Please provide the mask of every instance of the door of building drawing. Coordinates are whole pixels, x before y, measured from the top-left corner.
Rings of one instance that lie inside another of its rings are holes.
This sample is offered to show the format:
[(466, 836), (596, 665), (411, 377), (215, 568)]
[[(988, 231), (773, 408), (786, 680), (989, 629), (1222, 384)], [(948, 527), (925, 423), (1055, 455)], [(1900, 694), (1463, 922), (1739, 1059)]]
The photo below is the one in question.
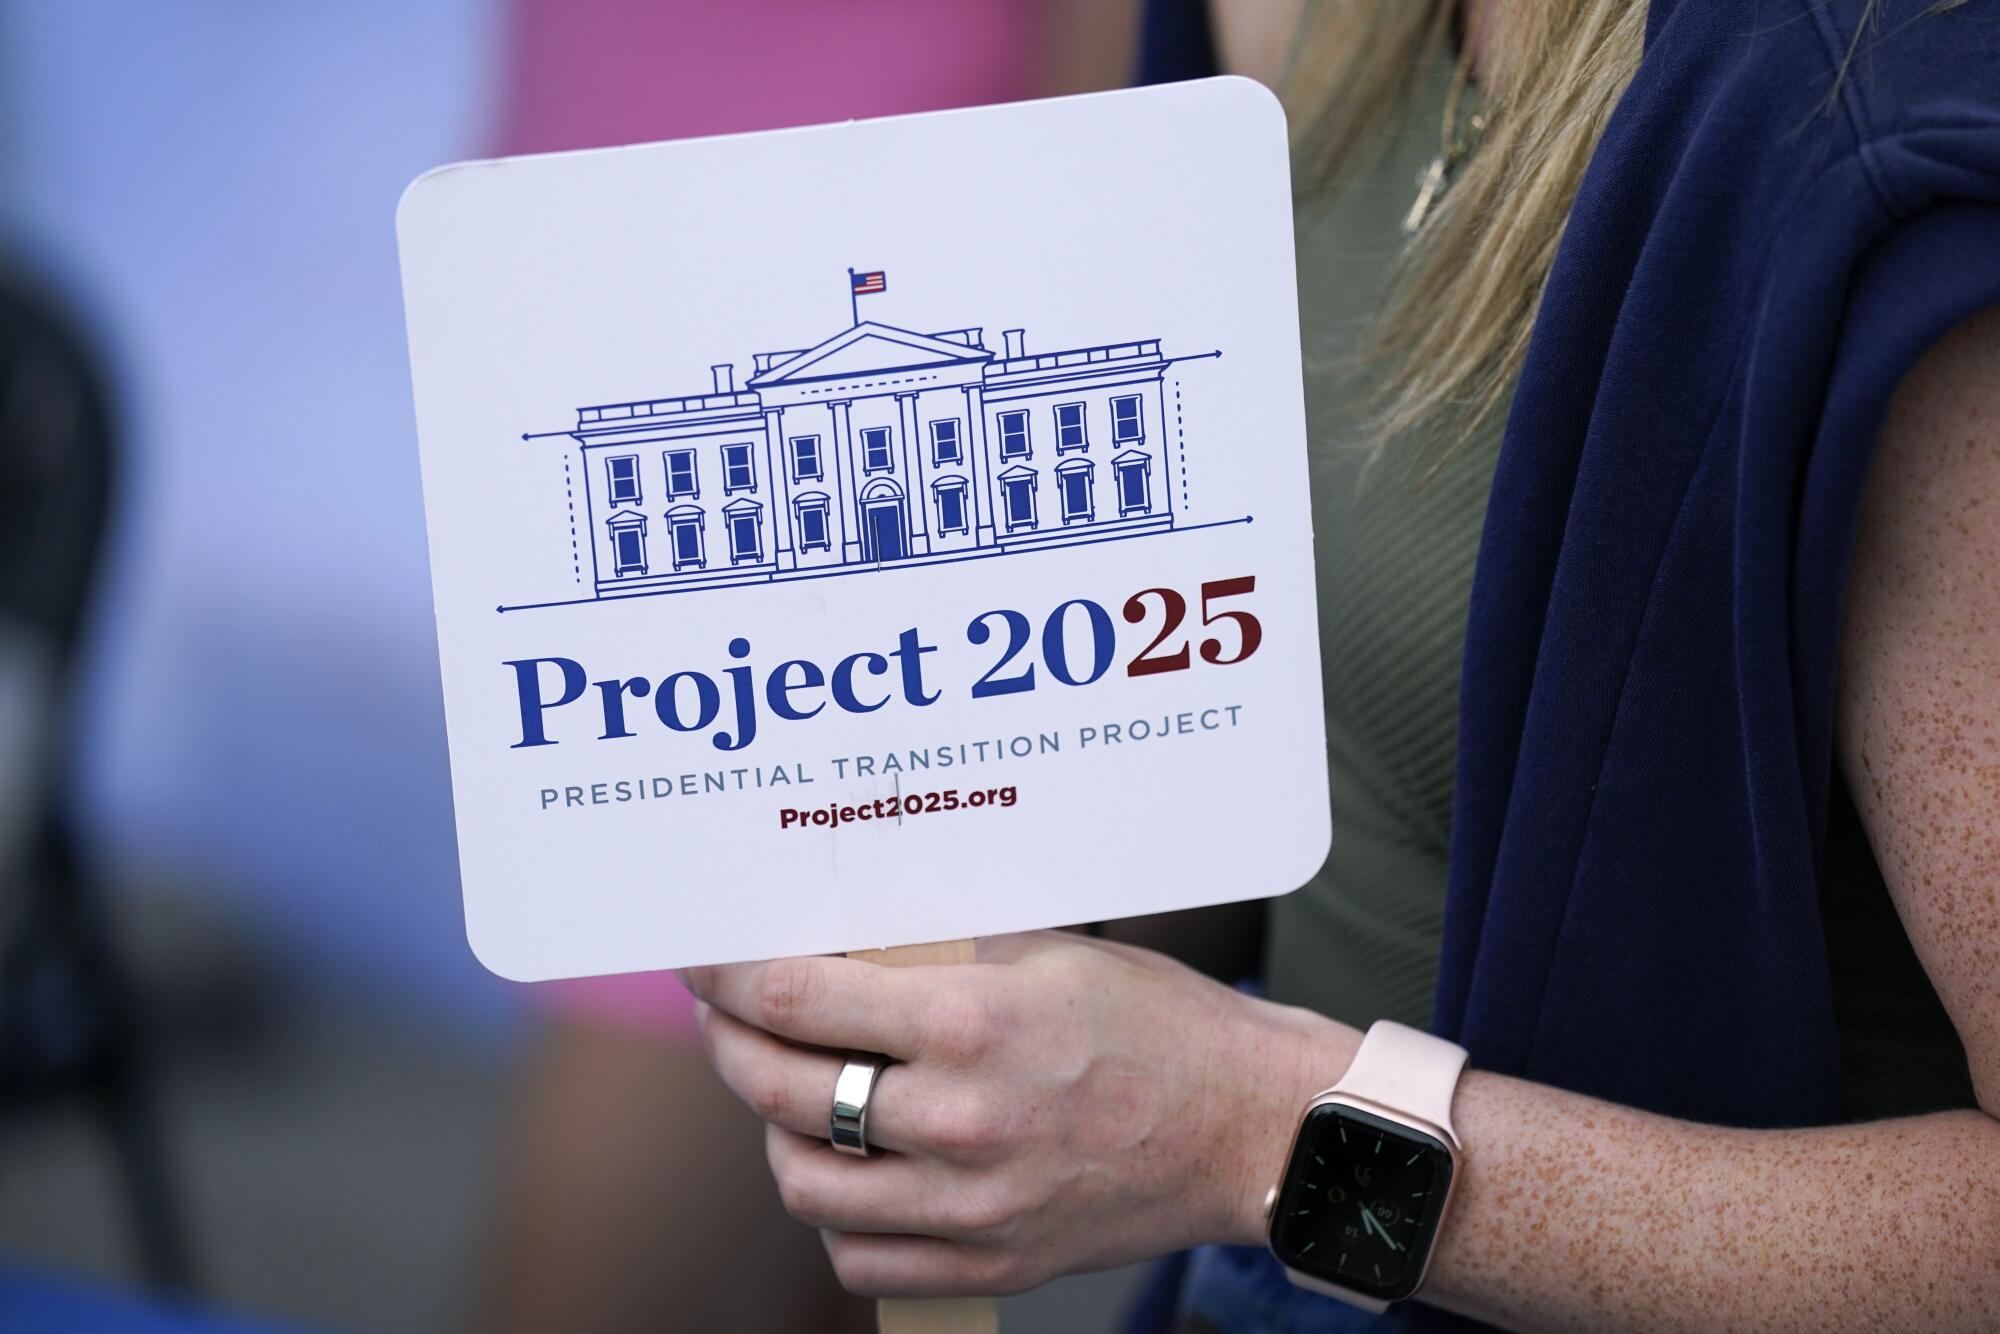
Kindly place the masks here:
[(877, 564), (903, 558), (907, 553), (907, 540), (901, 502), (895, 498), (863, 502), (864, 559)]

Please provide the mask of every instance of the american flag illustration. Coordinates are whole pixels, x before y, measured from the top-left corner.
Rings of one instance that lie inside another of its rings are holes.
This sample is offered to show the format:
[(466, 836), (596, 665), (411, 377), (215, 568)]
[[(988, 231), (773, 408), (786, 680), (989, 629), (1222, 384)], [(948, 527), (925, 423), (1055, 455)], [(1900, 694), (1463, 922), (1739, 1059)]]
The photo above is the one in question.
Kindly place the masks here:
[(863, 272), (851, 271), (852, 294), (856, 296), (882, 293), (886, 291), (886, 271), (878, 271)]

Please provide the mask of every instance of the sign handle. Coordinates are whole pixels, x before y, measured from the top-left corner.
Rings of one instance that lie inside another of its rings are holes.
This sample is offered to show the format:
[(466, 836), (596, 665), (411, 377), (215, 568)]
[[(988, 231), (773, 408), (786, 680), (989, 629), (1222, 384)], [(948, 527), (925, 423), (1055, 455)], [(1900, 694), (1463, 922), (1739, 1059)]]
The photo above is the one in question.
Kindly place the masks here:
[[(997, 1302), (991, 1297), (912, 1300), (883, 1300), (878, 1303), (878, 1327), (880, 1334), (999, 1334)], [(906, 966), (969, 963), (975, 960), (975, 943), (971, 938), (954, 941), (850, 952), (850, 957), (885, 966)]]

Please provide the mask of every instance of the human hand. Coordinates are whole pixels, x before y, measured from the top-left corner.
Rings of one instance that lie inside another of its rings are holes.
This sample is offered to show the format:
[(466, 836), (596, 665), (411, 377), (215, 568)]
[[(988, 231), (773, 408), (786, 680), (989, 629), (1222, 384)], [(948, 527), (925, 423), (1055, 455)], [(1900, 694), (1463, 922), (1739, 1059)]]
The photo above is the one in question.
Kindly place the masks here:
[[(1018, 1292), (1065, 1272), (1104, 1267), (1202, 1242), (1254, 1243), (1262, 1238), (1261, 1195), (1277, 1177), (1301, 1106), (1343, 1072), (1360, 1035), (1323, 1017), (1247, 997), (1153, 952), (1059, 932), (982, 939), (977, 964), (892, 968), (841, 958), (807, 958), (691, 969), (684, 976), (703, 1004), (703, 1037), (722, 1079), (767, 1122), (767, 1154), (788, 1210), (822, 1231), (838, 1276), (853, 1291), (884, 1297)], [(833, 1086), (848, 1050), (890, 1055), (869, 1104), (870, 1159), (836, 1153), (826, 1141)]]

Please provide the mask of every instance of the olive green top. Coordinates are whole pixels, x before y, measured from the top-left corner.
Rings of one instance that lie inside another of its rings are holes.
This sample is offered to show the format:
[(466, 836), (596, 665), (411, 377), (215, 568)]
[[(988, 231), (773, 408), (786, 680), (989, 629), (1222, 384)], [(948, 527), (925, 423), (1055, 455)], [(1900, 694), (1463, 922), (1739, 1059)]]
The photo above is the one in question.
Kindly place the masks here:
[[(1429, 1027), (1441, 944), (1453, 794), (1460, 670), (1475, 558), (1505, 416), (1499, 413), (1428, 475), (1439, 454), (1423, 441), (1395, 441), (1371, 464), (1360, 419), (1367, 400), (1365, 371), (1355, 363), (1402, 244), (1401, 224), (1416, 194), (1418, 176), (1436, 152), (1450, 64), (1428, 70), (1425, 89), (1377, 160), (1338, 190), (1299, 204), (1297, 236), (1333, 828), (1330, 859), (1305, 888), (1270, 905), (1265, 974), (1270, 996), (1363, 1027), (1379, 1017)], [(1973, 1104), (1963, 1053), (1902, 931), (1846, 804), (1837, 793), (1826, 861), (1828, 944), (1850, 1112), (1856, 1119)]]
[(1366, 371), (1358, 364), (1364, 330), (1376, 313), (1404, 239), (1400, 226), (1417, 193), (1418, 177), (1437, 151), (1442, 104), (1452, 68), (1440, 63), (1392, 142), (1346, 186), (1300, 203), (1296, 221), (1333, 829), (1331, 858), (1304, 890), (1272, 903), (1265, 974), (1273, 996), (1361, 1026), (1381, 1017), (1428, 1027), (1441, 939), (1453, 791), (1459, 675), (1475, 556), (1503, 423), (1498, 415), (1426, 478), (1436, 454), (1400, 440), (1371, 462), (1361, 416), (1367, 409)]

